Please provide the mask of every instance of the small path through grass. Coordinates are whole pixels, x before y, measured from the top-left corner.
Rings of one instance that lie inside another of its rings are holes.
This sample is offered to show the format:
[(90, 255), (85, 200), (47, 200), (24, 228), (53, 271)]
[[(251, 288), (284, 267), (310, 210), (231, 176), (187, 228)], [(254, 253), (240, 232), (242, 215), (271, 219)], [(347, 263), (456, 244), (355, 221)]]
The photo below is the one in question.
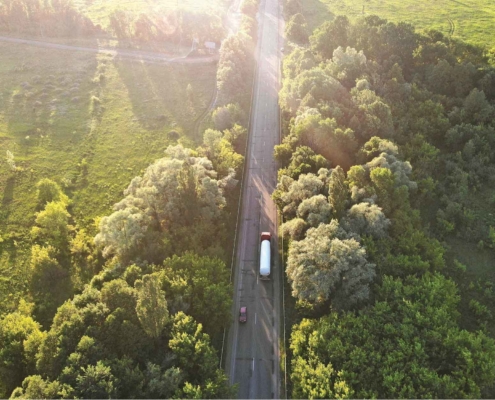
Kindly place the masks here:
[(117, 49), (84, 47), (78, 46), (60, 44), (44, 41), (34, 40), (3, 36), (0, 36), (0, 41), (36, 46), (41, 47), (46, 47), (63, 50), (81, 51), (88, 52), (108, 54), (125, 58), (137, 59), (144, 62), (163, 62), (168, 63), (191, 64), (212, 63), (218, 59), (218, 54), (210, 56), (189, 58), (187, 56), (177, 57), (164, 56), (163, 54), (150, 52), (121, 50)]

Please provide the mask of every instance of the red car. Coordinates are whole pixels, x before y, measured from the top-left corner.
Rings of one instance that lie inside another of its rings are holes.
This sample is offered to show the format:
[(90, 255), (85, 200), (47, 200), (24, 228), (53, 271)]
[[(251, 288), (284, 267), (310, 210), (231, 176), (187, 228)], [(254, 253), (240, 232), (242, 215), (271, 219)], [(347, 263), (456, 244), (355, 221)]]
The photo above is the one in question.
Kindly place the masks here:
[(247, 322), (247, 307), (241, 307), (239, 313), (239, 322), (243, 323)]

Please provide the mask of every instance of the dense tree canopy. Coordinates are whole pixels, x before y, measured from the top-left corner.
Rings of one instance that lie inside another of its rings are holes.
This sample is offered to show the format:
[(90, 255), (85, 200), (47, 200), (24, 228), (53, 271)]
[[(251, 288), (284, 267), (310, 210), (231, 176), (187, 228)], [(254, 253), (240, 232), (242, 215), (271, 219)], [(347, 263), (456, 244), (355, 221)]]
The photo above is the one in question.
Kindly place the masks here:
[(358, 314), (348, 313), (341, 315), (333, 312), (320, 320), (303, 320), (292, 333), (291, 346), (294, 356), (292, 363), (292, 379), (294, 383), (294, 396), (300, 398), (332, 398), (342, 396), (346, 398), (430, 398), (434, 397), (451, 398), (480, 398), (480, 387), (493, 382), (495, 348), (494, 341), (481, 332), (472, 333), (458, 328), (456, 320), (458, 315), (456, 308), (459, 300), (454, 283), (440, 275), (427, 275), (422, 278), (410, 277), (404, 281), (386, 277), (377, 294), (377, 299), (374, 305)]
[[(273, 197), (284, 219), (280, 230), (286, 238), (286, 274), (296, 301), (291, 342), (293, 398), (440, 398), (493, 397), (493, 324), (489, 322), (494, 305), (490, 289), (473, 295), (473, 275), (490, 276), (492, 267), (480, 273), (481, 265), (462, 265), (457, 258), (480, 264), (482, 259), (492, 259), (495, 225), (492, 215), (493, 198), (494, 92), (494, 67), (488, 64), (484, 50), (452, 39), (432, 30), (419, 33), (409, 23), (393, 23), (376, 16), (366, 16), (351, 23), (346, 16), (336, 16), (311, 32), (308, 45), (287, 32), (292, 50), (284, 59), (280, 103), (285, 124), (283, 140), (273, 153), (281, 165)], [(300, 1), (287, 1), (286, 13), (295, 33), (297, 13), (305, 13)], [(442, 274), (456, 278), (457, 285)]]
[[(89, 398), (170, 397), (179, 398), (188, 397), (192, 389), (204, 398), (231, 397), (232, 393), (224, 373), (218, 369), (218, 359), (209, 336), (193, 317), (184, 313), (189, 308), (178, 299), (182, 292), (171, 285), (179, 283), (184, 275), (173, 267), (192, 265), (198, 267), (208, 265), (218, 270), (216, 280), (195, 277), (195, 269), (190, 271), (191, 278), (202, 282), (195, 285), (195, 291), (204, 291), (206, 297), (195, 300), (194, 309), (206, 319), (205, 311), (210, 305), (208, 313), (218, 325), (208, 328), (213, 333), (225, 323), (225, 311), (212, 309), (210, 294), (217, 292), (216, 299), (229, 310), (229, 287), (224, 265), (218, 260), (212, 260), (189, 253), (184, 259), (177, 257), (161, 266), (133, 266), (105, 271), (96, 276), (81, 294), (66, 302), (59, 308), (48, 331), (42, 333), (39, 326), (29, 315), (29, 310), (8, 315), (0, 327), (0, 340), (3, 349), (0, 355), (2, 380), (7, 395), (17, 386), (11, 397), (24, 398)], [(170, 312), (168, 303), (174, 304), (175, 309)], [(13, 360), (23, 360), (12, 365)], [(184, 299), (190, 301), (185, 292)]]

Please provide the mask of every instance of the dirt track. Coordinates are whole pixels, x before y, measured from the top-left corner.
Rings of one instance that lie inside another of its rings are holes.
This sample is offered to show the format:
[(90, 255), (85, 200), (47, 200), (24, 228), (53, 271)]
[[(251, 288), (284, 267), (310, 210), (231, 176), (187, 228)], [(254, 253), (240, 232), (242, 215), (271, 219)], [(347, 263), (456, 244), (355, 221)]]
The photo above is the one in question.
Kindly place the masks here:
[(219, 59), (217, 54), (211, 56), (201, 57), (181, 57), (167, 56), (160, 53), (124, 50), (118, 49), (85, 47), (60, 44), (44, 41), (34, 40), (3, 36), (0, 36), (0, 41), (20, 44), (41, 47), (72, 51), (79, 51), (96, 53), (109, 54), (118, 57), (137, 60), (145, 62), (175, 63), (180, 64), (193, 64), (210, 63)]

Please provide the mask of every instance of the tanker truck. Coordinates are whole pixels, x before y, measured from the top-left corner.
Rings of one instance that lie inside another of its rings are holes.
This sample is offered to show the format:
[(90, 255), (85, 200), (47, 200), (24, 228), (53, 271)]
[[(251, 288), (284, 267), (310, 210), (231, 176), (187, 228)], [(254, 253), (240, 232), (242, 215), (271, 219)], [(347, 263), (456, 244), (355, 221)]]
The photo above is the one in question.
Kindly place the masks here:
[(260, 242), (260, 280), (269, 280), (271, 271), (271, 232), (262, 232)]

